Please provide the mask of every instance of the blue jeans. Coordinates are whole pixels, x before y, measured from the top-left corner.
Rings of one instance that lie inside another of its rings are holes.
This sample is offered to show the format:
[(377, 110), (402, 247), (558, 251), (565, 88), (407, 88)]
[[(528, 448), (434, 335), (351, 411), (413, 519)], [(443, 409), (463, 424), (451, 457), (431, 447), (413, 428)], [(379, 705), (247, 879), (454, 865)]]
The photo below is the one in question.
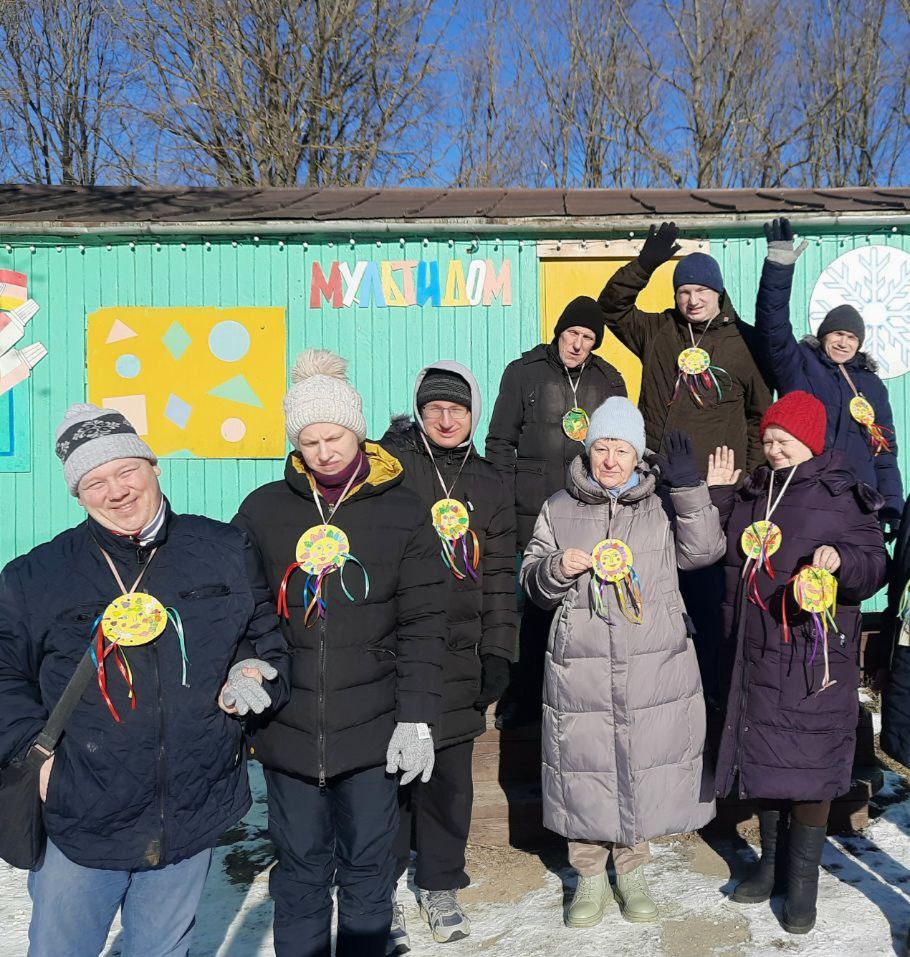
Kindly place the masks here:
[(187, 957), (197, 910), (211, 861), (211, 849), (180, 862), (157, 870), (131, 871), (95, 869), (73, 863), (49, 841), (44, 857), (38, 868), (28, 874), (28, 889), (33, 903), (29, 934), (29, 957), (97, 957), (102, 953), (108, 933), (118, 910), (122, 908), (122, 957)]

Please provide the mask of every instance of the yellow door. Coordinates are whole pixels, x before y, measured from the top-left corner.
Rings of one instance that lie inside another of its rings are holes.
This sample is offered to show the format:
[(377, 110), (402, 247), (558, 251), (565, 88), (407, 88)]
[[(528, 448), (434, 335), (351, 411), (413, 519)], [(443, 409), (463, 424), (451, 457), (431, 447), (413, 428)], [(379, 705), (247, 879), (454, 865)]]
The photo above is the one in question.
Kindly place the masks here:
[[(590, 258), (577, 259), (563, 258), (540, 260), (541, 289), (541, 341), (550, 342), (554, 327), (565, 306), (578, 295), (587, 295), (596, 299), (609, 278), (621, 267), (629, 262), (629, 258)], [(629, 397), (634, 402), (638, 401), (641, 379), (641, 363), (611, 332), (605, 331), (603, 342), (597, 353), (619, 370), (625, 381)], [(674, 301), (672, 275), (677, 261), (670, 261), (657, 268), (646, 288), (638, 297), (637, 304), (642, 310), (659, 311), (671, 307)]]

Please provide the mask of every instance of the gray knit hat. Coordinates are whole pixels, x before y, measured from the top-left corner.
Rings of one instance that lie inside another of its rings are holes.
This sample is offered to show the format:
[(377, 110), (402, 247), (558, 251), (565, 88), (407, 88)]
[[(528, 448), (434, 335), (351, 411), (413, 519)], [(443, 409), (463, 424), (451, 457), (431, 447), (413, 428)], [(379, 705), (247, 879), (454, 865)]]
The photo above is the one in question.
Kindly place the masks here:
[(636, 451), (639, 461), (643, 458), (645, 450), (645, 429), (642, 414), (634, 404), (626, 398), (618, 396), (612, 396), (599, 406), (591, 416), (585, 443), (585, 449), (588, 453), (592, 445), (599, 439), (618, 439), (628, 442)]
[(354, 432), (360, 442), (366, 439), (366, 424), (362, 409), (362, 398), (347, 380), (347, 360), (325, 349), (307, 349), (299, 354), (291, 372), (292, 386), (283, 399), (287, 437), (296, 449), (300, 431), (310, 425), (321, 423), (337, 424)]
[(416, 397), (416, 405), (421, 409), (432, 401), (446, 401), (459, 404), (470, 410), (472, 406), (471, 388), (467, 381), (461, 376), (456, 373), (446, 370), (434, 368), (430, 368), (419, 385)]
[(119, 459), (142, 458), (156, 464), (157, 458), (147, 444), (140, 438), (131, 424), (120, 412), (112, 409), (104, 409), (88, 403), (76, 403), (65, 410), (63, 422), (57, 427), (55, 451), (64, 466), (64, 475), (71, 494), (77, 497), (79, 483), (86, 474), (100, 466)]

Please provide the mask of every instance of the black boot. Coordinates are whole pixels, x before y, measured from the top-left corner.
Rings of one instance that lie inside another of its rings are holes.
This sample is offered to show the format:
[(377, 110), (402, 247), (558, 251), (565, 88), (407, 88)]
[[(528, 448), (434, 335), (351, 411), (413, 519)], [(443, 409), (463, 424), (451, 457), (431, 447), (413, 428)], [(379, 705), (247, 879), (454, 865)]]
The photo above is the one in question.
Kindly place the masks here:
[(820, 861), (826, 838), (826, 827), (810, 826), (792, 820), (789, 833), (788, 878), (787, 895), (783, 912), (782, 927), (791, 934), (807, 934), (815, 925)]
[(732, 894), (732, 901), (740, 903), (761, 903), (769, 900), (774, 893), (782, 893), (786, 885), (787, 840), (788, 830), (788, 813), (773, 809), (759, 809), (759, 825), (761, 848), (761, 857), (751, 875), (737, 885)]

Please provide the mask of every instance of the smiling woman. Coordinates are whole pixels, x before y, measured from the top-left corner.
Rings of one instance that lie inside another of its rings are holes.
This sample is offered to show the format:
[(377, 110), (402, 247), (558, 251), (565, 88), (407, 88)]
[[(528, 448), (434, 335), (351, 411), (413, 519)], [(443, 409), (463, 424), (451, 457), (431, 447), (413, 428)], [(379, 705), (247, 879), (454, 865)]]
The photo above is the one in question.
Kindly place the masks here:
[(114, 531), (129, 535), (136, 535), (151, 522), (160, 508), (162, 498), (158, 480), (161, 468), (144, 458), (116, 459), (96, 468), (84, 476), (77, 489), (77, 498), (89, 515), (102, 525)]

